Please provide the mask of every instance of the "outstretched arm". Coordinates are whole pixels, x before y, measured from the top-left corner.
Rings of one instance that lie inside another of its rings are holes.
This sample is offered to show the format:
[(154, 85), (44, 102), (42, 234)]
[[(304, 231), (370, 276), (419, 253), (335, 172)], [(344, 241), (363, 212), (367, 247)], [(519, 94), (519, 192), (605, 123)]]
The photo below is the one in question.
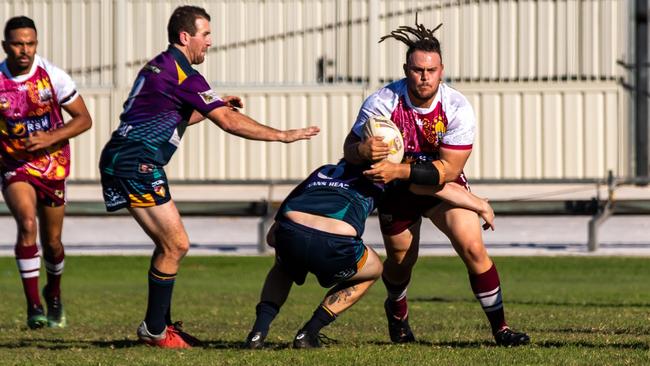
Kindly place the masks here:
[(486, 223), (482, 226), (485, 230), (490, 229), (494, 230), (494, 211), (486, 199), (478, 197), (456, 183), (451, 182), (441, 186), (429, 186), (410, 184), (410, 191), (419, 195), (428, 195), (437, 197), (454, 206), (471, 210), (477, 212)]
[[(234, 96), (225, 96), (221, 99), (226, 103), (226, 106), (234, 110), (239, 108), (243, 108), (243, 102), (240, 97)], [(206, 119), (206, 117), (198, 111), (194, 110), (188, 122), (188, 126), (195, 124), (202, 121)]]
[(239, 112), (234, 108), (230, 108), (226, 106), (213, 109), (206, 116), (219, 127), (229, 133), (241, 137), (253, 140), (272, 141), (280, 141), (286, 143), (294, 142), (298, 140), (309, 139), (319, 133), (320, 129), (316, 126), (312, 126), (305, 128), (284, 130), (280, 130), (261, 124), (253, 119), (244, 114)]

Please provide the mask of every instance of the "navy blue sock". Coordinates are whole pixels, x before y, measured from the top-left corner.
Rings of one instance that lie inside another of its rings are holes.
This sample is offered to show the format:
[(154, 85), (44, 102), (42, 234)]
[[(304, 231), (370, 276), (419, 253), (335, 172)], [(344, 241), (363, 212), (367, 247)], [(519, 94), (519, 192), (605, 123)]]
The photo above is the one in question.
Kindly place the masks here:
[(261, 332), (265, 338), (268, 333), (271, 323), (277, 315), (279, 311), (279, 306), (274, 303), (267, 301), (261, 301), (256, 307), (256, 320), (253, 326), (252, 333)]
[(314, 312), (311, 319), (301, 328), (309, 333), (314, 334), (318, 333), (322, 328), (330, 324), (336, 319), (337, 315), (332, 312), (321, 304)]
[(154, 335), (161, 334), (166, 327), (168, 314), (171, 304), (172, 295), (176, 274), (166, 274), (159, 271), (151, 265), (149, 270), (148, 277), (149, 292), (147, 310), (145, 320), (149, 332)]

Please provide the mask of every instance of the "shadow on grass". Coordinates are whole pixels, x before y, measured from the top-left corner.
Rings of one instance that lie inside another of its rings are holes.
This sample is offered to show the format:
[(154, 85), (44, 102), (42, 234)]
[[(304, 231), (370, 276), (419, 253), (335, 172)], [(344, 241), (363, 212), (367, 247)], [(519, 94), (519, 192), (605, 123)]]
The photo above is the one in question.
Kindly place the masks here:
[[(509, 304), (543, 306), (560, 306), (583, 307), (606, 307), (650, 308), (650, 303), (608, 303), (604, 302), (600, 303), (592, 302), (572, 302), (550, 301), (525, 301), (508, 299), (505, 303)], [(475, 303), (476, 299), (460, 298), (426, 297), (415, 297), (413, 298), (409, 298), (409, 302), (422, 302), (445, 303)]]
[(580, 328), (576, 327), (558, 328), (550, 328), (528, 327), (526, 329), (533, 332), (547, 333), (552, 332), (556, 333), (579, 334), (587, 334), (610, 335), (644, 336), (650, 336), (650, 330), (642, 328), (598, 328), (588, 327)]
[(4, 348), (8, 349), (19, 348), (33, 347), (41, 349), (56, 350), (72, 349), (99, 348), (109, 348), (114, 349), (129, 348), (142, 345), (141, 343), (135, 340), (129, 340), (125, 339), (121, 340), (107, 340), (103, 341), (91, 340), (71, 340), (44, 338), (31, 338), (27, 339), (20, 339), (15, 342), (5, 343), (0, 343), (0, 349)]
[[(88, 349), (97, 348), (124, 349), (134, 347), (147, 347), (138, 341), (131, 340), (81, 341), (67, 340), (35, 339), (23, 340), (12, 343), (0, 343), (0, 349), (9, 349), (32, 348), (52, 350)], [(325, 348), (348, 347), (357, 347), (367, 345), (384, 347), (388, 346), (399, 347), (407, 347), (420, 346), (442, 348), (473, 349), (499, 347), (491, 341), (444, 341), (434, 342), (421, 340), (408, 344), (396, 344), (384, 341), (354, 342), (348, 343), (342, 342), (338, 344), (326, 345)], [(603, 343), (580, 340), (576, 341), (560, 341), (546, 340), (548, 341), (535, 342), (528, 346), (518, 347), (523, 349), (531, 347), (544, 348), (563, 348), (570, 347), (596, 349), (617, 349), (640, 350), (646, 351), (650, 350), (650, 346), (647, 342), (639, 341), (624, 343)], [(194, 348), (203, 349), (237, 349), (246, 350), (243, 342), (237, 341), (209, 340)], [(293, 348), (290, 343), (267, 342), (263, 350), (279, 351)]]
[[(44, 338), (31, 338), (27, 339), (20, 339), (13, 342), (8, 342), (0, 343), (0, 349), (6, 349), (33, 348), (53, 350), (84, 349), (94, 348), (125, 349), (135, 347), (146, 347), (148, 346), (137, 340), (122, 339), (118, 340), (72, 340)], [(213, 340), (211, 341), (204, 341), (201, 345), (194, 347), (201, 349), (244, 349), (244, 343), (240, 341), (233, 341)], [(290, 347), (288, 344), (279, 344), (269, 343), (269, 348), (285, 349)]]
[(622, 349), (649, 350), (650, 346), (645, 342), (639, 341), (627, 343), (597, 343), (585, 341), (543, 341), (534, 343), (534, 346), (546, 348), (553, 348), (576, 347), (581, 348), (604, 349)]

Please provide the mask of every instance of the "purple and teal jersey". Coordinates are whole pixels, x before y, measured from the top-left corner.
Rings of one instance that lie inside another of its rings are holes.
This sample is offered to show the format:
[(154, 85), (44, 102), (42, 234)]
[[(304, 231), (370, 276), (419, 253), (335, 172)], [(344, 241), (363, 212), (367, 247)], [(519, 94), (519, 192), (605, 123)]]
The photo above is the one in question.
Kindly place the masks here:
[(104, 148), (100, 161), (100, 171), (118, 177), (130, 178), (137, 177), (139, 173), (151, 173), (167, 164), (179, 145), (193, 111), (196, 110), (205, 115), (214, 109), (226, 105), (211, 88), (202, 75), (192, 67), (182, 52), (171, 45), (166, 51), (161, 53), (142, 68), (124, 105), (119, 125)]
[(325, 165), (318, 168), (313, 172), (289, 194), (280, 207), (278, 216), (290, 211), (298, 211), (336, 219), (346, 222), (354, 227), (359, 237), (363, 234), (367, 217), (371, 214), (375, 207), (375, 203), (383, 191), (383, 187), (374, 183), (365, 177), (362, 173), (367, 167), (347, 163), (342, 159), (337, 165)]

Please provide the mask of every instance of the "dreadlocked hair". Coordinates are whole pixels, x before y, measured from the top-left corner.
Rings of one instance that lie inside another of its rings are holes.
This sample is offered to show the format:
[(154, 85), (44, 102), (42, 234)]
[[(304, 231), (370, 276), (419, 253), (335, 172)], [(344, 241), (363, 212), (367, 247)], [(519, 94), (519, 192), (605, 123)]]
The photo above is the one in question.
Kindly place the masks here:
[(418, 15), (416, 12), (415, 24), (415, 28), (408, 26), (401, 26), (391, 32), (387, 35), (381, 37), (378, 43), (390, 38), (396, 39), (409, 47), (406, 54), (406, 61), (408, 62), (410, 56), (414, 51), (419, 50), (427, 52), (433, 52), (438, 53), (442, 58), (440, 43), (438, 39), (434, 36), (434, 32), (440, 28), (443, 24), (441, 23), (433, 29), (428, 29), (422, 24), (418, 24)]

